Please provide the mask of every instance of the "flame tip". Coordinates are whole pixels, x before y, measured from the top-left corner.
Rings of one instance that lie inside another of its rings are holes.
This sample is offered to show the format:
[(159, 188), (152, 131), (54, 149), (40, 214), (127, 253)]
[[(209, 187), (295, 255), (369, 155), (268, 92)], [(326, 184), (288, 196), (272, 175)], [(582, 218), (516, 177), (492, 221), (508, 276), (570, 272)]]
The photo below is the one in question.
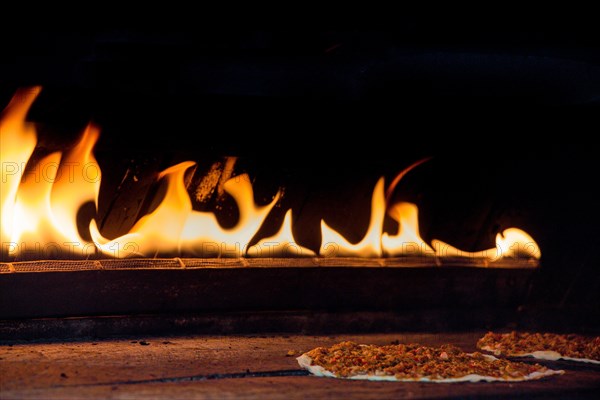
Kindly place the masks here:
[(191, 167), (196, 165), (196, 163), (192, 161), (185, 161), (178, 164), (169, 167), (158, 173), (158, 179), (161, 179), (169, 175), (179, 172), (185, 171)]
[(385, 196), (385, 201), (386, 205), (389, 205), (392, 195), (395, 189), (403, 177), (415, 168), (424, 163), (427, 162), (433, 158), (433, 156), (429, 156), (416, 161), (410, 165), (399, 172), (392, 181), (386, 191)]

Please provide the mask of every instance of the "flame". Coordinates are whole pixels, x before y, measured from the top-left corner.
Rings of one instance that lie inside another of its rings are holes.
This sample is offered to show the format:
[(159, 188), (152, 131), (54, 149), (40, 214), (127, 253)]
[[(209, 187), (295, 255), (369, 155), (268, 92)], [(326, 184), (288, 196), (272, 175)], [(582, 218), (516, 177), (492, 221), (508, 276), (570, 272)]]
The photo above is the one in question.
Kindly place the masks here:
[[(254, 238), (281, 196), (279, 190), (268, 204), (260, 206), (255, 203), (253, 188), (248, 174), (233, 176), (234, 158), (229, 158), (218, 181), (219, 198), (226, 193), (233, 198), (239, 211), (239, 220), (233, 228), (226, 229), (222, 227), (215, 213), (195, 211), (185, 182), (186, 172), (196, 164), (190, 160), (167, 168), (158, 175), (158, 180), (165, 185), (165, 195), (154, 211), (141, 217), (128, 232), (116, 238), (107, 238), (102, 235), (95, 219), (91, 220), (86, 235), (77, 224), (78, 215), (85, 204), (92, 204), (97, 210), (101, 176), (100, 167), (93, 154), (93, 149), (99, 138), (99, 129), (91, 124), (86, 127), (78, 142), (69, 150), (45, 155), (35, 162), (31, 160), (37, 143), (35, 126), (26, 121), (26, 115), (42, 88), (37, 87), (18, 91), (0, 116), (0, 155), (1, 159), (0, 194), (0, 223), (1, 255), (20, 257), (29, 254), (57, 256), (67, 251), (69, 257), (82, 258), (98, 253), (114, 257), (173, 255), (189, 254), (204, 257), (260, 257), (315, 256), (315, 252), (298, 244), (293, 236), (292, 211), (288, 210), (277, 233), (267, 238)], [(518, 228), (510, 228), (497, 235), (495, 248), (476, 252), (465, 252), (439, 240), (432, 240), (430, 247), (419, 233), (418, 209), (415, 204), (403, 202), (389, 205), (392, 194), (401, 178), (414, 168), (423, 163), (426, 159), (413, 164), (399, 173), (385, 193), (383, 177), (378, 180), (372, 192), (370, 220), (365, 235), (358, 243), (353, 244), (321, 219), (322, 242), (318, 249), (321, 257), (371, 257), (415, 255), (431, 257), (477, 257), (493, 261), (502, 258), (526, 257), (540, 259), (541, 253), (532, 237)], [(398, 223), (397, 235), (383, 233), (383, 225), (386, 212)]]
[(99, 129), (90, 123), (85, 130), (80, 140), (63, 158), (57, 171), (57, 177), (52, 186), (52, 191), (50, 200), (53, 216), (58, 223), (55, 227), (65, 236), (82, 244), (83, 240), (79, 235), (76, 223), (78, 210), (85, 203), (92, 202), (97, 210), (101, 178), (101, 170), (92, 152), (93, 148), (99, 137)]
[(474, 252), (468, 252), (460, 250), (442, 241), (436, 239), (432, 240), (432, 245), (435, 250), (435, 254), (440, 257), (462, 257), (485, 258), (491, 261), (495, 261), (502, 258), (512, 258), (525, 257), (539, 259), (541, 258), (541, 252), (538, 245), (531, 236), (522, 230), (517, 228), (509, 228), (496, 235), (496, 246), (495, 248)]
[(0, 240), (1, 244), (11, 243), (13, 233), (15, 200), (21, 179), (27, 162), (33, 153), (37, 142), (35, 127), (30, 123), (25, 122), (25, 116), (42, 88), (37, 87), (32, 90), (22, 89), (17, 92), (0, 116), (0, 158), (1, 162), (0, 181), (1, 188), (0, 193)]
[(316, 255), (313, 251), (299, 245), (295, 240), (292, 231), (292, 211), (290, 208), (285, 215), (284, 220), (280, 229), (275, 235), (261, 240), (255, 245), (249, 248), (248, 255), (252, 257), (274, 257), (297, 256), (312, 256)]
[(231, 257), (238, 257), (244, 255), (248, 249), (248, 245), (280, 197), (279, 191), (267, 206), (255, 206), (253, 189), (248, 175), (244, 174), (232, 178), (226, 181), (223, 187), (225, 191), (233, 197), (239, 209), (239, 219), (237, 224), (234, 228), (226, 230), (221, 227), (214, 213), (193, 211), (185, 223), (182, 237), (184, 250), (200, 256), (206, 256), (215, 255)]
[[(24, 180), (24, 184), (20, 185), (16, 195), (12, 217), (10, 243), (19, 244), (34, 244), (38, 246), (50, 244), (56, 233), (50, 200), (52, 191), (52, 184), (56, 177), (61, 156), (61, 152), (55, 152), (43, 158), (35, 167), (37, 171), (43, 171), (44, 176), (37, 175)], [(11, 253), (18, 255), (27, 248), (16, 245)]]
[(329, 257), (334, 256), (378, 257), (382, 255), (381, 244), (381, 235), (383, 228), (383, 221), (385, 213), (384, 179), (380, 178), (375, 186), (372, 197), (370, 222), (366, 233), (362, 240), (356, 244), (351, 244), (340, 234), (328, 226), (324, 220), (321, 220), (322, 243), (320, 255)]
[(92, 237), (103, 253), (117, 257), (125, 257), (141, 255), (176, 254), (183, 252), (203, 256), (222, 256), (239, 257), (245, 254), (248, 244), (260, 227), (268, 214), (279, 198), (279, 193), (268, 206), (259, 207), (254, 204), (254, 196), (249, 177), (245, 174), (230, 179), (224, 183), (224, 190), (234, 198), (239, 209), (239, 220), (235, 228), (223, 230), (214, 213), (193, 211), (192, 204), (184, 183), (185, 171), (196, 164), (188, 161), (166, 169), (158, 176), (167, 180), (167, 189), (164, 199), (152, 213), (141, 218), (131, 229), (129, 233), (110, 241), (101, 235), (94, 220), (90, 226)]
[[(33, 165), (26, 164), (35, 146), (36, 138), (35, 128), (24, 121), (28, 110), (40, 90), (26, 91), (22, 101), (14, 101), (22, 98), (18, 95), (14, 97), (1, 121), (3, 172), (9, 167), (20, 162), (20, 173), (6, 176), (9, 190), (3, 191), (2, 208), (3, 244), (7, 243), (9, 255), (19, 256), (28, 253), (46, 253), (59, 257), (76, 251), (83, 255), (95, 252), (94, 247), (81, 238), (77, 226), (77, 214), (81, 206), (90, 201), (96, 204), (100, 186), (100, 169), (91, 152), (98, 137), (98, 130), (91, 125), (87, 127), (78, 143), (63, 157), (61, 151), (49, 154)], [(24, 146), (19, 145), (20, 140), (25, 141)], [(15, 186), (16, 177), (21, 178)], [(3, 173), (2, 180), (3, 187), (5, 182)], [(22, 159), (27, 153), (27, 160)]]
[(184, 184), (184, 177), (186, 170), (195, 164), (191, 162), (182, 162), (163, 171), (159, 175), (159, 179), (165, 178), (167, 187), (164, 199), (152, 213), (144, 216), (131, 228), (130, 232), (113, 240), (108, 240), (100, 234), (95, 221), (91, 221), (90, 228), (91, 236), (100, 249), (104, 254), (111, 255), (118, 258), (143, 255), (148, 256), (169, 253), (177, 253), (180, 249), (180, 238), (187, 219), (192, 211), (192, 204)]
[(433, 250), (421, 237), (419, 232), (418, 209), (415, 204), (405, 202), (401, 202), (392, 206), (388, 212), (391, 217), (399, 223), (399, 230), (397, 235), (393, 236), (383, 233), (382, 240), (382, 246), (385, 254), (392, 256), (405, 255), (433, 255)]
[(77, 252), (83, 255), (96, 252), (80, 235), (77, 226), (77, 214), (81, 206), (89, 202), (96, 204), (100, 185), (100, 171), (91, 151), (98, 137), (98, 132), (93, 126), (88, 126), (79, 143), (63, 157), (60, 152), (51, 153), (26, 171), (17, 192), (12, 217), (12, 234), (9, 242), (17, 245), (10, 253), (16, 256), (29, 251), (57, 252), (66, 253)]

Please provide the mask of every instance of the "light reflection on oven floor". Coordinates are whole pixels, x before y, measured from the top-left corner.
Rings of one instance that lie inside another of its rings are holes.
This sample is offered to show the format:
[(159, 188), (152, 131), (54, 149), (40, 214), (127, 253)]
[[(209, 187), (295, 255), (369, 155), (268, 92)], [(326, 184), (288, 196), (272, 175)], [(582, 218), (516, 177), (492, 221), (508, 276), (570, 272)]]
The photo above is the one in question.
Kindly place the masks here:
[(0, 342), (0, 398), (170, 398), (323, 398), (396, 398), (401, 397), (422, 398), (506, 396), (546, 397), (594, 398), (594, 389), (600, 387), (600, 367), (547, 362), (548, 366), (565, 369), (566, 374), (539, 381), (512, 383), (485, 383), (437, 384), (349, 381), (303, 376), (295, 360), (296, 355), (318, 346), (328, 346), (343, 340), (351, 340), (362, 343), (387, 344), (393, 341), (422, 343), (426, 345), (455, 344), (467, 351), (475, 351), (475, 342), (484, 332), (462, 333), (410, 333), (324, 336), (284, 335), (133, 337), (105, 340), (52, 341), (41, 343)]

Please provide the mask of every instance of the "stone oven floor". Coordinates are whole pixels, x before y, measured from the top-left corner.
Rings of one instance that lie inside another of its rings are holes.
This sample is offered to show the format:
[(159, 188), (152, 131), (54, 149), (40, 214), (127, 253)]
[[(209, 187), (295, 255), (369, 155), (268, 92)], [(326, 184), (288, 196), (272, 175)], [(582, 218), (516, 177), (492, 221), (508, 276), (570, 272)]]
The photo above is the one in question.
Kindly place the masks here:
[(537, 381), (514, 383), (459, 383), (449, 384), (349, 381), (301, 375), (294, 355), (318, 346), (330, 345), (343, 340), (351, 340), (363, 343), (387, 344), (393, 341), (414, 342), (430, 345), (453, 343), (468, 351), (474, 351), (476, 341), (484, 332), (462, 333), (410, 333), (320, 336), (295, 335), (126, 337), (116, 339), (31, 342), (0, 342), (0, 399), (96, 399), (146, 398), (159, 399), (217, 398), (274, 399), (339, 398), (350, 399), (403, 398), (596, 398), (600, 385), (600, 366), (575, 364), (571, 362), (545, 362), (549, 367), (565, 369), (566, 374)]

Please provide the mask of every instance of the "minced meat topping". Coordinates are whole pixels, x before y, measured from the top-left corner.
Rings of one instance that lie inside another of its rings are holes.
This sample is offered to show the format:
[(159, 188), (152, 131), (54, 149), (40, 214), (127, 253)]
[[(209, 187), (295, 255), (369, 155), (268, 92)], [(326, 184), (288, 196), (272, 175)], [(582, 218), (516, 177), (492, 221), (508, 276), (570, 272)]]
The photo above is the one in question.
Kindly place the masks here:
[(594, 360), (600, 361), (600, 336), (594, 337), (586, 337), (581, 335), (573, 334), (533, 333), (519, 333), (514, 331), (509, 333), (497, 333), (489, 332), (477, 342), (477, 347), (491, 351), (498, 355), (501, 354), (511, 356), (523, 355), (537, 351), (554, 351), (565, 357)]
[(361, 345), (350, 341), (346, 341), (328, 348), (318, 347), (306, 353), (312, 360), (312, 364), (320, 366), (340, 377), (349, 377), (359, 375), (393, 375), (399, 379), (417, 379), (426, 377), (432, 380), (438, 380), (461, 377), (472, 374), (510, 380), (522, 378), (536, 371), (543, 372), (548, 369), (538, 364), (529, 364), (498, 359), (492, 360), (480, 353), (466, 353), (457, 347), (450, 345), (444, 345), (440, 347), (429, 347), (416, 344), (402, 344), (378, 346), (374, 345)]

